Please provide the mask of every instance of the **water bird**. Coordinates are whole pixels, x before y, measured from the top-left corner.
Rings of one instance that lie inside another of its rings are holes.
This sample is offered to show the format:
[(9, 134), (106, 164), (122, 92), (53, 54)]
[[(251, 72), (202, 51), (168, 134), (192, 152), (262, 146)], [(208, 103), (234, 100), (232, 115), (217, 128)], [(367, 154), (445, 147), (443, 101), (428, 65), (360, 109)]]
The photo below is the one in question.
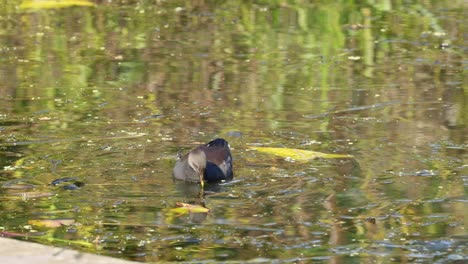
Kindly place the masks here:
[(227, 141), (221, 138), (216, 138), (208, 143), (199, 146), (192, 150), (188, 153), (177, 160), (173, 170), (173, 175), (175, 179), (192, 182), (199, 182), (203, 188), (205, 182), (216, 182), (232, 180), (233, 176), (232, 163), (232, 159), (230, 147)]

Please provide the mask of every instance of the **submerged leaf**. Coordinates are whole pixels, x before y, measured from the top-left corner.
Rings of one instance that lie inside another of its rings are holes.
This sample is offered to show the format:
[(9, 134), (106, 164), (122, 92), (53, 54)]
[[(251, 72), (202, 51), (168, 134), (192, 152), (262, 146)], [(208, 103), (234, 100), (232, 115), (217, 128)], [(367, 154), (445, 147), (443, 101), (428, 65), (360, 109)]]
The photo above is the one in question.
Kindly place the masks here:
[(282, 148), (260, 147), (250, 147), (248, 148), (256, 150), (260, 152), (271, 154), (285, 158), (289, 158), (300, 161), (305, 161), (317, 158), (333, 159), (334, 158), (353, 158), (353, 155), (341, 154), (330, 154), (313, 151), (299, 149), (287, 148)]
[(85, 184), (85, 183), (80, 181), (75, 181), (77, 178), (73, 177), (63, 177), (65, 178), (60, 178), (53, 181), (50, 184), (54, 186), (61, 184), (61, 183), (73, 181), (75, 182), (71, 184), (69, 184), (62, 186), (63, 189), (68, 190), (75, 190), (80, 188), (84, 186)]
[(29, 220), (28, 223), (32, 225), (43, 227), (60, 227), (64, 225), (67, 226), (72, 224), (75, 223), (75, 220), (71, 219), (40, 219), (36, 220)]
[(56, 179), (51, 182), (50, 184), (54, 186), (55, 186), (61, 183), (65, 182), (74, 181), (78, 179), (74, 177), (64, 177), (62, 178)]
[(48, 197), (55, 195), (51, 192), (43, 192), (37, 191), (39, 192), (8, 192), (9, 195), (4, 197), (12, 200), (17, 199), (25, 200), (32, 199)]
[[(61, 243), (68, 246), (71, 245), (81, 246), (90, 247), (94, 247), (95, 245), (95, 244), (82, 240), (76, 240), (62, 239), (51, 237), (46, 237), (44, 240), (55, 243)], [(39, 240), (37, 241), (41, 241), (43, 240)]]

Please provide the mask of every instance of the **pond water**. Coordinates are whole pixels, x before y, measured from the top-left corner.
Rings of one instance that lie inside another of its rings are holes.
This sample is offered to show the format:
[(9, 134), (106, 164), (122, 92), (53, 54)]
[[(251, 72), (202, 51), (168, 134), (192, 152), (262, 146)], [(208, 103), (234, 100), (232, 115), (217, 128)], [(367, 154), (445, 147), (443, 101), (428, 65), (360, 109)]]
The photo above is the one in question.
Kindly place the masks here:
[[(353, 1), (330, 3), (298, 1), (97, 1), (91, 5), (85, 0), (75, 2), (75, 6), (31, 6), (31, 2), (11, 1), (0, 8), (0, 172), (0, 235), (143, 262), (174, 261), (199, 262), (318, 263), (383, 263), (406, 262), (429, 263), (461, 263), (468, 260), (467, 237), (467, 188), (468, 184), (467, 141), (467, 5), (465, 1)], [(208, 185), (201, 199), (199, 185), (173, 181), (171, 173), (178, 151), (186, 151), (220, 136), (230, 142), (234, 159), (234, 181)], [(353, 158), (300, 161), (257, 152), (251, 146), (290, 148), (349, 155)], [(176, 210), (176, 203), (202, 204), (202, 200), (209, 213)]]

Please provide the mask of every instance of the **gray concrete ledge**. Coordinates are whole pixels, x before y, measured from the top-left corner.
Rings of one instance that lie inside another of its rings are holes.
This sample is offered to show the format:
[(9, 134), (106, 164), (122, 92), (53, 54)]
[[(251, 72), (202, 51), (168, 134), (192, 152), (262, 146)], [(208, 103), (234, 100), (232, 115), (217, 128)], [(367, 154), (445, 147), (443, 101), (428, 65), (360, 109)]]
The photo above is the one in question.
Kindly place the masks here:
[(103, 256), (79, 252), (79, 251), (47, 246), (35, 243), (0, 237), (0, 263), (11, 264), (60, 264), (66, 263), (69, 264), (102, 264), (106, 263), (119, 264), (130, 264), (141, 263)]

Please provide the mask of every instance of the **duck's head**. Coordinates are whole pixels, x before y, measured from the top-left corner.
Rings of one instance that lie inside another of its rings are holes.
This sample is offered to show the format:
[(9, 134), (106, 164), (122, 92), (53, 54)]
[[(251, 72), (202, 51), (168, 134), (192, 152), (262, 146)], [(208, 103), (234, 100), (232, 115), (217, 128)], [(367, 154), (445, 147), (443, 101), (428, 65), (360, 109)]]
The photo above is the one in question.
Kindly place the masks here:
[(189, 153), (187, 159), (188, 165), (198, 174), (201, 186), (203, 187), (204, 185), (204, 173), (206, 168), (207, 160), (206, 155), (204, 151), (200, 149), (195, 149), (190, 152)]

